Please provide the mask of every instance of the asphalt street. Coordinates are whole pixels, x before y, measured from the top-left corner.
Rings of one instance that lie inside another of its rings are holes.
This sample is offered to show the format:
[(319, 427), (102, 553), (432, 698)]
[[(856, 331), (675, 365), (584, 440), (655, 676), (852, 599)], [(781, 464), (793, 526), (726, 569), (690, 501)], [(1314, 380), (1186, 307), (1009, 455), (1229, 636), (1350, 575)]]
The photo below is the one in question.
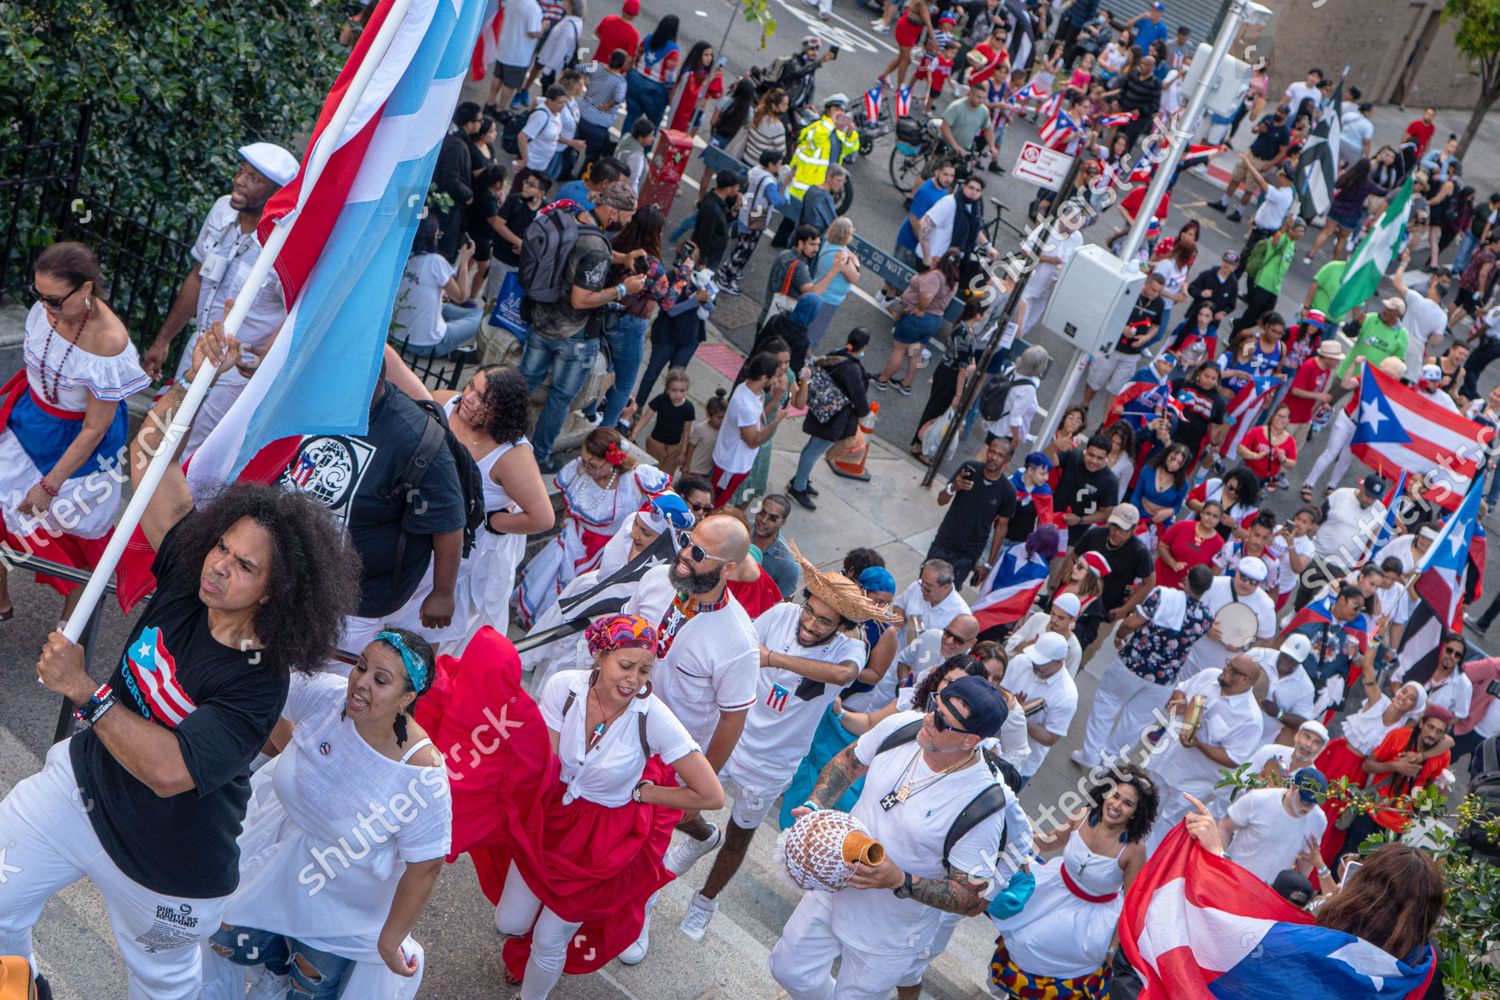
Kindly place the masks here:
[[(721, 911), (702, 945), (692, 944), (675, 929), (687, 901), (707, 871), (706, 862), (663, 894), (649, 959), (634, 969), (612, 963), (598, 975), (565, 979), (553, 995), (561, 1000), (767, 1000), (784, 995), (768, 975), (766, 958), (798, 896), (777, 871), (770, 831), (761, 832), (745, 868), (722, 897)], [(871, 12), (849, 0), (836, 0), (833, 18), (825, 23), (800, 0), (767, 0), (778, 25), (765, 50), (756, 49), (755, 28), (737, 18), (737, 3), (652, 0), (641, 33), (659, 16), (675, 12), (681, 19), (683, 48), (700, 38), (717, 45), (729, 25), (727, 53), (730, 78), (796, 49), (803, 35), (814, 34), (841, 49), (839, 58), (818, 72), (819, 95), (842, 91), (856, 101), (896, 50), (888, 38), (869, 31)], [(58, 699), (33, 682), (33, 664), (58, 609), (57, 595), (14, 573), (15, 618), (0, 625), (0, 673), (10, 681), (0, 702), (0, 794), (39, 769), (57, 716)], [(428, 950), (428, 973), (421, 996), (451, 1000), (484, 1000), (515, 995), (501, 980), (492, 911), (481, 895), (466, 860), (446, 870), (416, 933)], [(62, 1000), (124, 1000), (124, 976), (101, 900), (90, 886), (80, 883), (62, 892), (50, 902), (36, 931), (39, 958)], [(889, 251), (904, 209), (887, 171), (892, 139), (881, 139), (872, 156), (851, 166), (857, 193), (850, 213), (861, 236)], [(963, 922), (951, 947), (931, 968), (925, 996), (950, 1000), (978, 995), (993, 935), (986, 921)], [(1179, 184), (1166, 232), (1195, 217), (1203, 225), (1199, 262), (1206, 267), (1224, 250), (1241, 248), (1246, 230), (1203, 208), (1216, 186), (1190, 173)], [(872, 304), (880, 282), (868, 274), (838, 313), (830, 340), (859, 325), (872, 335), (867, 364), (878, 368), (889, 350), (892, 321)], [(722, 303), (715, 322), (732, 343), (748, 348), (772, 250), (764, 246), (741, 283), (751, 293)], [(1077, 776), (1065, 759), (1079, 741), (1094, 682), (1081, 679), (1082, 697), (1074, 735), (1060, 743), (1023, 798), (1029, 808), (1054, 799)], [(884, 392), (877, 435), (904, 451), (926, 397), (925, 372), (911, 398)], [(128, 623), (111, 607), (101, 627), (93, 673), (103, 677), (124, 643)], [(985, 175), (989, 194), (1003, 199), (1009, 219), (1021, 218), (1036, 189), (1010, 176)], [(1065, 348), (1043, 330), (1031, 338), (1053, 350), (1056, 360), (1040, 394), (1044, 406), (1055, 406), (1068, 359)], [(882, 524), (888, 537), (905, 538), (921, 553), (937, 520), (933, 514), (921, 523)], [(1295, 263), (1285, 284), (1282, 306), (1293, 312), (1310, 284), (1312, 268)], [(1017, 121), (1003, 140), (1002, 159), (1007, 171), (1036, 127)], [(1102, 243), (1122, 220), (1116, 212), (1085, 232), (1086, 240)], [(682, 185), (671, 215), (673, 224), (692, 208), (695, 185)], [(1295, 506), (1295, 494), (1276, 494), (1270, 506), (1284, 516)], [(968, 457), (980, 445), (979, 434), (961, 445), (959, 457)], [(782, 447), (796, 447), (801, 433), (792, 427), (779, 435), (794, 439)], [(615, 7), (592, 9), (590, 22)], [(850, 545), (865, 544), (846, 526)], [(1098, 673), (1102, 657), (1085, 667)]]

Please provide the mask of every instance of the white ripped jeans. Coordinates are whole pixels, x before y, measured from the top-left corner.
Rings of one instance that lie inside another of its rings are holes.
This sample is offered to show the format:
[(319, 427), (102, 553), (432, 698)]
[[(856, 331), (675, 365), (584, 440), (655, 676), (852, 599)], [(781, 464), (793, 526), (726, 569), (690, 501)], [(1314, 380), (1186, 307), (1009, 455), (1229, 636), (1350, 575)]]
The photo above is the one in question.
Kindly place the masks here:
[(513, 862), (507, 873), (501, 900), (496, 908), (496, 928), (504, 935), (517, 936), (532, 932), (530, 957), (525, 969), (520, 995), (521, 1000), (544, 1000), (562, 976), (566, 959), (568, 945), (581, 926), (580, 922), (565, 921), (545, 906), (527, 885)]

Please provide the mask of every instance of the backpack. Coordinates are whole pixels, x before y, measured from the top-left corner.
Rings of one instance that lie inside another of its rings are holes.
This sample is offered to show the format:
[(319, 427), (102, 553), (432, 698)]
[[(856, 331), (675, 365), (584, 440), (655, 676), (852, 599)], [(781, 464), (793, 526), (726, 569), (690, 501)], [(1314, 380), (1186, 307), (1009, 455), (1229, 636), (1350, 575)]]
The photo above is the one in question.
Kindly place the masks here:
[(1500, 844), (1495, 843), (1484, 831), (1483, 824), (1500, 813), (1500, 752), (1497, 748), (1498, 737), (1492, 737), (1484, 740), (1474, 752), (1471, 762), (1468, 794), (1477, 798), (1484, 804), (1484, 814), (1471, 823), (1460, 825), (1457, 838), (1475, 853), (1492, 861), (1500, 860)]
[[(470, 452), (451, 432), (443, 408), (430, 399), (413, 399), (415, 403), (431, 418), (425, 423), (417, 446), (391, 493), (392, 498), (402, 497), (409, 508), (420, 502), (421, 484), (439, 449), (446, 446), (452, 456), (461, 490), (465, 515), (462, 555), (466, 558), (472, 550), (479, 528), (485, 523), (486, 515), (483, 493), (483, 478)], [(403, 530), (395, 551), (394, 565), (399, 568), (402, 564), (408, 533)]]
[(519, 155), (518, 137), (529, 119), (530, 109), (502, 111), (497, 117), (500, 129), (500, 143), (503, 150), (512, 155)]
[(1245, 273), (1248, 281), (1252, 287), (1261, 269), (1268, 259), (1270, 252), (1271, 237), (1266, 237), (1256, 243), (1245, 263)]
[(535, 303), (559, 304), (568, 290), (568, 282), (565, 275), (568, 261), (581, 234), (590, 233), (604, 241), (604, 235), (597, 227), (579, 223), (575, 216), (569, 212), (558, 210), (539, 213), (526, 229), (520, 256), (518, 276), (526, 296), (523, 305), (523, 318), (531, 322), (530, 309)]
[(818, 423), (828, 424), (851, 402), (847, 395), (831, 377), (830, 369), (821, 363), (814, 363), (809, 381), (809, 393), (807, 399), (808, 414)]
[(988, 422), (998, 420), (1003, 416), (1010, 392), (1017, 386), (1022, 384), (1034, 386), (1039, 385), (1039, 381), (1034, 377), (1014, 376), (1013, 369), (1009, 372), (1003, 372), (990, 379), (985, 385), (980, 397), (979, 408), (981, 417)]
[[(944, 838), (942, 858), (945, 868), (950, 867), (950, 854), (962, 837), (992, 815), (1003, 810), (1007, 801), (1007, 788), (1014, 792), (1020, 784), (1020, 776), (1014, 767), (988, 750), (981, 750), (981, 760), (996, 780), (967, 803), (955, 819)], [(917, 719), (891, 732), (877, 749), (876, 755), (914, 741), (923, 724), (923, 720)], [(996, 859), (1005, 853), (1009, 840), (1008, 821), (1003, 826)]]

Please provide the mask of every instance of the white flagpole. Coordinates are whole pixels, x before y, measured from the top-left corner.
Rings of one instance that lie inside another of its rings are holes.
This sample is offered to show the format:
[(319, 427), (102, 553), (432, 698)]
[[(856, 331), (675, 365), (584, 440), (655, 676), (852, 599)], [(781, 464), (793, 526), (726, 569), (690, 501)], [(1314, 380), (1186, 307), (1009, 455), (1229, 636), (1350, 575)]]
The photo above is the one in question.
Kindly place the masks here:
[[(228, 335), (235, 335), (269, 275), (303, 205), (307, 201), (370, 82), (399, 31), (413, 0), (394, 0), (328, 126), (323, 130), (304, 170), (298, 206), (277, 221), (223, 325)], [(190, 387), (113, 533), (110, 542), (85, 587), (83, 595), (63, 630), (69, 641), (78, 642), (148, 504), (161, 481), (213, 380), (202, 372)]]

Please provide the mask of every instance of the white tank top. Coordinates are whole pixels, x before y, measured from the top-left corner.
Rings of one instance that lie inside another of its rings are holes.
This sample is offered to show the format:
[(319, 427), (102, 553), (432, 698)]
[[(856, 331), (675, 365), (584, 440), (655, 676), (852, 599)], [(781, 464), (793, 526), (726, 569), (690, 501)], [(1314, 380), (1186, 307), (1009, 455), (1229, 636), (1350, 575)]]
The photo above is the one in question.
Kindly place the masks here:
[(1109, 896), (1119, 891), (1123, 885), (1124, 872), (1120, 866), (1118, 858), (1100, 854), (1090, 849), (1081, 836), (1076, 833), (1068, 839), (1063, 852), (1063, 862), (1069, 876), (1078, 887), (1091, 896)]
[[(494, 481), (491, 474), (495, 463), (512, 448), (522, 446), (530, 447), (528, 439), (523, 436), (514, 443), (501, 443), (481, 458), (475, 460), (483, 481), (484, 508), (487, 513), (510, 508), (513, 502), (502, 486)], [(459, 397), (454, 395), (445, 406), (445, 412), (451, 421)]]

